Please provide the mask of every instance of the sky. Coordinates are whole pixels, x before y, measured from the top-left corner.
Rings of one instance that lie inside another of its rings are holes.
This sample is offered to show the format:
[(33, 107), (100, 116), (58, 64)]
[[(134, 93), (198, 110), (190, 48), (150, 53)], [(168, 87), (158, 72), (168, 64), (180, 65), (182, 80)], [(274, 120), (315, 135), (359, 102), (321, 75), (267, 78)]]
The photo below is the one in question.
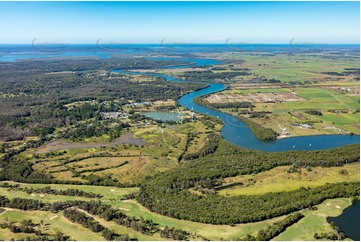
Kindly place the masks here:
[(0, 43), (30, 43), (35, 39), (44, 43), (94, 43), (100, 40), (105, 43), (159, 43), (163, 40), (166, 44), (177, 43), (240, 43), (288, 43), (292, 40), (299, 43), (359, 43), (360, 29), (360, 2), (0, 2)]

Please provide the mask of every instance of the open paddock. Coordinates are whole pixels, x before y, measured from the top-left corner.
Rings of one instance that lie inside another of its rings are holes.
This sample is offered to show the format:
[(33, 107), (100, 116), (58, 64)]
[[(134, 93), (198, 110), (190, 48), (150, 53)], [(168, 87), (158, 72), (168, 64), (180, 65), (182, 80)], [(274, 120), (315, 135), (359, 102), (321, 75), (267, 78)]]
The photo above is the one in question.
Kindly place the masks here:
[(37, 149), (37, 153), (42, 154), (47, 153), (52, 151), (61, 150), (75, 149), (84, 148), (94, 148), (109, 147), (123, 144), (138, 145), (144, 145), (146, 144), (143, 140), (139, 138), (135, 138), (132, 133), (125, 133), (111, 142), (105, 143), (76, 143), (59, 140), (60, 141), (53, 141)]
[[(291, 166), (283, 166), (271, 169), (271, 170), (252, 175), (247, 175), (225, 178), (222, 185), (227, 188), (223, 189), (220, 187), (218, 191), (219, 194), (225, 196), (250, 195), (265, 194), (263, 193), (274, 192), (289, 191), (298, 189), (302, 187), (314, 187), (324, 185), (327, 183), (332, 183), (356, 181), (360, 181), (360, 163), (353, 163), (351, 164), (347, 164), (341, 167), (332, 167), (328, 168), (316, 167), (312, 167), (310, 171), (305, 168), (301, 168), (299, 172), (287, 173)], [(228, 186), (233, 184), (237, 184), (234, 186)]]
[[(142, 171), (151, 160), (146, 156), (140, 156), (138, 157), (123, 157), (122, 156), (123, 160), (117, 162), (112, 166), (104, 164), (101, 166), (105, 169), (100, 169), (99, 171), (95, 170), (101, 167), (93, 166), (85, 167), (81, 169), (76, 170), (86, 176), (93, 174), (100, 176), (110, 176), (115, 179), (122, 183), (129, 182), (137, 182)], [(117, 163), (120, 166), (115, 167)], [(95, 171), (88, 171), (92, 169)]]
[(290, 102), (305, 101), (306, 99), (297, 95), (297, 94), (291, 91), (291, 89), (285, 88), (279, 87), (281, 88), (267, 86), (263, 88), (256, 87), (252, 87), (254, 88), (247, 87), (248, 89), (241, 90), (239, 89), (235, 90), (235, 89), (228, 90), (218, 93), (209, 95), (206, 99), (209, 103), (230, 103), (240, 102), (263, 103), (271, 103)]
[(104, 168), (108, 167), (117, 166), (123, 164), (127, 161), (131, 161), (130, 160), (135, 157), (98, 157), (94, 158), (91, 158), (82, 160), (78, 162), (74, 162), (66, 164), (70, 167), (74, 168), (77, 172), (82, 173), (83, 170), (86, 170)]

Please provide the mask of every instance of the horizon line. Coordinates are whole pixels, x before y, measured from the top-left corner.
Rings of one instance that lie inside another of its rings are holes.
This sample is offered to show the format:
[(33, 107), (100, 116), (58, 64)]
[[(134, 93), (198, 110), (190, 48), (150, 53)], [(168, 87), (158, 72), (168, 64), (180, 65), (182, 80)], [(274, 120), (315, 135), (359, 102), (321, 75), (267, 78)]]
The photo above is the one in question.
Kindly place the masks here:
[[(65, 45), (96, 45), (94, 46), (101, 45), (133, 45), (148, 44), (164, 46), (175, 46), (179, 47), (183, 46), (202, 45), (224, 45), (228, 46), (237, 45), (288, 45), (360, 45), (361, 43), (309, 43), (305, 41), (306, 42), (292, 43), (288, 42), (282, 43), (274, 43), (270, 42), (266, 43), (223, 43), (225, 42), (219, 43), (213, 43), (201, 42), (197, 43), (197, 42), (192, 43), (172, 42), (164, 44), (157, 42), (137, 42), (131, 43), (127, 42), (121, 43), (111, 43), (113, 42), (98, 44), (99, 43), (89, 42), (72, 42), (74, 43), (68, 42), (54, 42), (48, 41), (50, 42), (45, 42), (37, 44), (43, 45), (46, 44), (51, 45), (51, 44), (55, 45), (55, 46), (60, 44)], [(34, 44), (30, 43), (26, 42), (28, 43), (0, 43), (0, 45), (25, 45), (34, 46)]]

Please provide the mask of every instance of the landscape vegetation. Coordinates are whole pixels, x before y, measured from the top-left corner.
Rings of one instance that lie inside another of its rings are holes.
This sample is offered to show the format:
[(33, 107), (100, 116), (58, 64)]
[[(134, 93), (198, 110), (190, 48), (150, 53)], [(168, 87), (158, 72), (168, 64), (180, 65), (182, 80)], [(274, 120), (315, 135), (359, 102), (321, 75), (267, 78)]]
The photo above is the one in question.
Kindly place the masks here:
[[(328, 134), (359, 135), (359, 57), (345, 57), (345, 52), (325, 55), (319, 52), (265, 53), (243, 53), (241, 57), (231, 51), (219, 51), (212, 47), (208, 51), (218, 63), (210, 65), (187, 64), (176, 58), (151, 59), (137, 57), (97, 59), (91, 58), (76, 59), (56, 58), (45, 61), (35, 59), (13, 62), (1, 62), (0, 142), (0, 240), (291, 240), (347, 240), (347, 235), (338, 227), (327, 222), (327, 217), (337, 216), (359, 199), (359, 144), (354, 144), (323, 150), (268, 152), (237, 147), (224, 140), (220, 134), (224, 123), (219, 119), (187, 109), (178, 104), (178, 99), (187, 93), (207, 87), (210, 82), (227, 84), (227, 90), (195, 98), (195, 102), (236, 116), (247, 125), (258, 139), (272, 141), (289, 136)], [(162, 74), (184, 81), (176, 82), (167, 80)], [(187, 58), (207, 58), (203, 52)], [(112, 70), (126, 70), (131, 72), (116, 72)], [(146, 74), (143, 69), (158, 75)]]
[(360, 241), (360, 3), (356, 1), (62, 1), (0, 1), (0, 241)]

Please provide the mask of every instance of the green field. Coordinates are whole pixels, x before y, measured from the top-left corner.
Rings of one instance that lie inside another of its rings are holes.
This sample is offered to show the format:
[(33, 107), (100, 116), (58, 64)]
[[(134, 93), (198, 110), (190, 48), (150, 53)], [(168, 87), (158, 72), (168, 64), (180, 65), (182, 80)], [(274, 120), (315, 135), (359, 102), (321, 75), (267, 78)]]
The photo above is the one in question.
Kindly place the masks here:
[(352, 96), (348, 96), (332, 91), (328, 90), (324, 88), (295, 88), (296, 95), (302, 97), (308, 100), (303, 101), (291, 102), (285, 102), (275, 105), (275, 111), (285, 111), (308, 110), (353, 110), (359, 108), (359, 97)]
[[(35, 223), (40, 224), (40, 220), (43, 220), (44, 224), (41, 228), (41, 230), (50, 233), (62, 232), (71, 237), (72, 240), (81, 240), (85, 241), (90, 240), (104, 240), (104, 238), (100, 235), (82, 227), (81, 225), (73, 223), (64, 218), (61, 213), (55, 214), (50, 212), (40, 211), (33, 211), (11, 210), (9, 209), (0, 215), (0, 222), (4, 222), (6, 219), (15, 222), (19, 222), (24, 219), (31, 219)], [(25, 239), (28, 234), (23, 233), (17, 234), (10, 232), (9, 229), (0, 229), (0, 239), (4, 240), (8, 240), (11, 238), (16, 238), (19, 240)]]
[(330, 216), (334, 217), (340, 215), (344, 209), (351, 205), (350, 199), (341, 198), (337, 199), (327, 200), (321, 204), (317, 206), (318, 210), (314, 211), (306, 210), (302, 212), (305, 216), (305, 217), (295, 224), (288, 228), (281, 234), (272, 240), (279, 241), (299, 241), (304, 240), (306, 241), (315, 240), (313, 236), (315, 232), (316, 233), (320, 233), (324, 232), (326, 233), (334, 231), (331, 225), (325, 219)]
[[(256, 234), (258, 230), (266, 228), (268, 224), (281, 219), (277, 218), (256, 223), (242, 224), (234, 226), (224, 225), (214, 225), (204, 224), (181, 220), (176, 219), (157, 214), (150, 211), (142, 206), (134, 200), (120, 200), (123, 195), (137, 191), (139, 188), (123, 188), (107, 187), (89, 186), (61, 185), (57, 184), (55, 185), (49, 185), (55, 189), (63, 189), (74, 188), (103, 195), (104, 197), (100, 199), (102, 202), (110, 204), (114, 207), (120, 209), (126, 214), (138, 218), (143, 217), (146, 219), (150, 219), (157, 223), (162, 227), (167, 226), (185, 230), (192, 233), (196, 233), (210, 239), (217, 240), (221, 238), (229, 239), (241, 237), (245, 236), (247, 234)], [(18, 191), (9, 191), (5, 188), (0, 188), (0, 195), (4, 195), (10, 198), (15, 198), (15, 197), (40, 200), (46, 202), (51, 202), (73, 200), (91, 200), (83, 197), (78, 197), (43, 194), (33, 194), (33, 196), (24, 192)], [(12, 217), (17, 221), (34, 216), (33, 220), (35, 220), (37, 216), (37, 211), (33, 212), (14, 210), (17, 215)], [(142, 234), (136, 233), (133, 235), (142, 240), (158, 240), (162, 239), (156, 235), (156, 237), (147, 237)], [(115, 224), (111, 222), (101, 221), (104, 223), (109, 223), (106, 225), (111, 225), (111, 228), (120, 232), (127, 228)], [(46, 184), (21, 184), (21, 187), (42, 188), (40, 187), (50, 186)], [(64, 219), (60, 213), (54, 222), (59, 220), (64, 223)], [(49, 212), (40, 212), (46, 214), (45, 218), (51, 217), (55, 215)], [(98, 240), (96, 236), (92, 238), (88, 237), (84, 240)], [(126, 231), (129, 235), (137, 231), (134, 231), (127, 229)], [(3, 217), (10, 212), (8, 211), (0, 215), (0, 217)], [(88, 236), (94, 236), (91, 232)], [(62, 231), (66, 234), (66, 231)], [(15, 183), (9, 182), (11, 184)], [(66, 226), (62, 224), (61, 226)]]
[(293, 81), (322, 80), (326, 76), (320, 72), (328, 72), (332, 71), (339, 72), (344, 70), (344, 68), (354, 68), (359, 66), (359, 58), (351, 58), (347, 59), (345, 58), (339, 59), (325, 58), (321, 55), (293, 54), (294, 55), (280, 54), (271, 56), (264, 53), (259, 53), (256, 55), (250, 52), (245, 52), (240, 55), (237, 53), (224, 53), (220, 54), (220, 58), (243, 59), (246, 63), (241, 66), (243, 67), (252, 69), (256, 75), (263, 76), (270, 78), (274, 78), (286, 83)]
[[(333, 90), (331, 90), (326, 87), (294, 87), (293, 90), (295, 95), (306, 99), (302, 101), (286, 101), (278, 103), (254, 103), (255, 107), (252, 111), (260, 112), (267, 111), (272, 113), (267, 115), (269, 119), (259, 118), (252, 119), (261, 125), (272, 129), (277, 132), (280, 132), (280, 127), (285, 128), (291, 133), (291, 136), (326, 134), (346, 134), (347, 132), (360, 133), (359, 96), (349, 96)], [(291, 88), (257, 88), (244, 90), (232, 89), (223, 91), (218, 95), (225, 94), (235, 94), (264, 93), (291, 92)], [(301, 129), (298, 127), (293, 127), (291, 123), (300, 123), (298, 124), (311, 123), (314, 125), (314, 129)], [(322, 116), (306, 114), (306, 112), (311, 110), (317, 110), (322, 112)], [(238, 111), (231, 108), (224, 108), (223, 111), (230, 113), (234, 115), (238, 115)]]
[(332, 183), (352, 181), (360, 181), (360, 163), (354, 163), (350, 164), (347, 164), (342, 167), (329, 167), (331, 168), (314, 167), (309, 172), (306, 168), (302, 168), (300, 172), (287, 173), (291, 166), (278, 167), (271, 170), (252, 175), (247, 175), (228, 178), (224, 179), (225, 186), (236, 182), (242, 182), (244, 185), (223, 189), (218, 192), (220, 195), (229, 196), (263, 194), (269, 192), (274, 192), (289, 191), (301, 188), (302, 187), (314, 187), (324, 185), (327, 183)]
[[(151, 219), (162, 227), (167, 226), (185, 230), (189, 232), (198, 234), (212, 240), (218, 240), (225, 239), (230, 240), (244, 237), (248, 234), (256, 235), (259, 230), (264, 229), (270, 224), (284, 218), (280, 217), (255, 223), (242, 224), (238, 224), (234, 226), (226, 225), (215, 225), (205, 224), (176, 219), (157, 214), (150, 211), (142, 206), (134, 200), (119, 200), (121, 196), (130, 192), (136, 191), (136, 188), (121, 188), (89, 186), (77, 186), (77, 188), (85, 191), (97, 193), (104, 195), (102, 201), (122, 210), (125, 214), (139, 218)], [(325, 219), (328, 216), (336, 216), (341, 213), (343, 209), (350, 205), (350, 199), (341, 199), (330, 199), (318, 206), (320, 210), (314, 211), (304, 210), (305, 218), (282, 233), (276, 240), (299, 240), (304, 239), (311, 240), (314, 232), (323, 232), (332, 231), (332, 229)], [(81, 225), (72, 223), (62, 216), (62, 212), (55, 214), (50, 212), (40, 211), (26, 211), (10, 209), (0, 215), (0, 222), (7, 218), (11, 221), (18, 222), (24, 219), (31, 219), (38, 224), (41, 218), (44, 222), (44, 231), (53, 232), (61, 231), (70, 236), (75, 240), (105, 240), (100, 235), (92, 232), (82, 227)], [(78, 199), (77, 197), (50, 195), (30, 197), (25, 192), (6, 192), (3, 187), (0, 191), (0, 195), (5, 195), (9, 197), (19, 197), (37, 199), (50, 202)], [(154, 236), (147, 236), (128, 228), (97, 218), (105, 226), (119, 233), (126, 233), (141, 240), (158, 240), (162, 239), (157, 234)], [(26, 234), (14, 234), (6, 229), (1, 230), (0, 239), (4, 239), (15, 236), (19, 239), (24, 238)], [(45, 184), (21, 184), (21, 186), (37, 188), (48, 186)], [(52, 188), (61, 189), (73, 188), (72, 186), (64, 185), (51, 185)], [(340, 206), (342, 209), (335, 209), (335, 206)], [(330, 202), (331, 206), (326, 205)]]

